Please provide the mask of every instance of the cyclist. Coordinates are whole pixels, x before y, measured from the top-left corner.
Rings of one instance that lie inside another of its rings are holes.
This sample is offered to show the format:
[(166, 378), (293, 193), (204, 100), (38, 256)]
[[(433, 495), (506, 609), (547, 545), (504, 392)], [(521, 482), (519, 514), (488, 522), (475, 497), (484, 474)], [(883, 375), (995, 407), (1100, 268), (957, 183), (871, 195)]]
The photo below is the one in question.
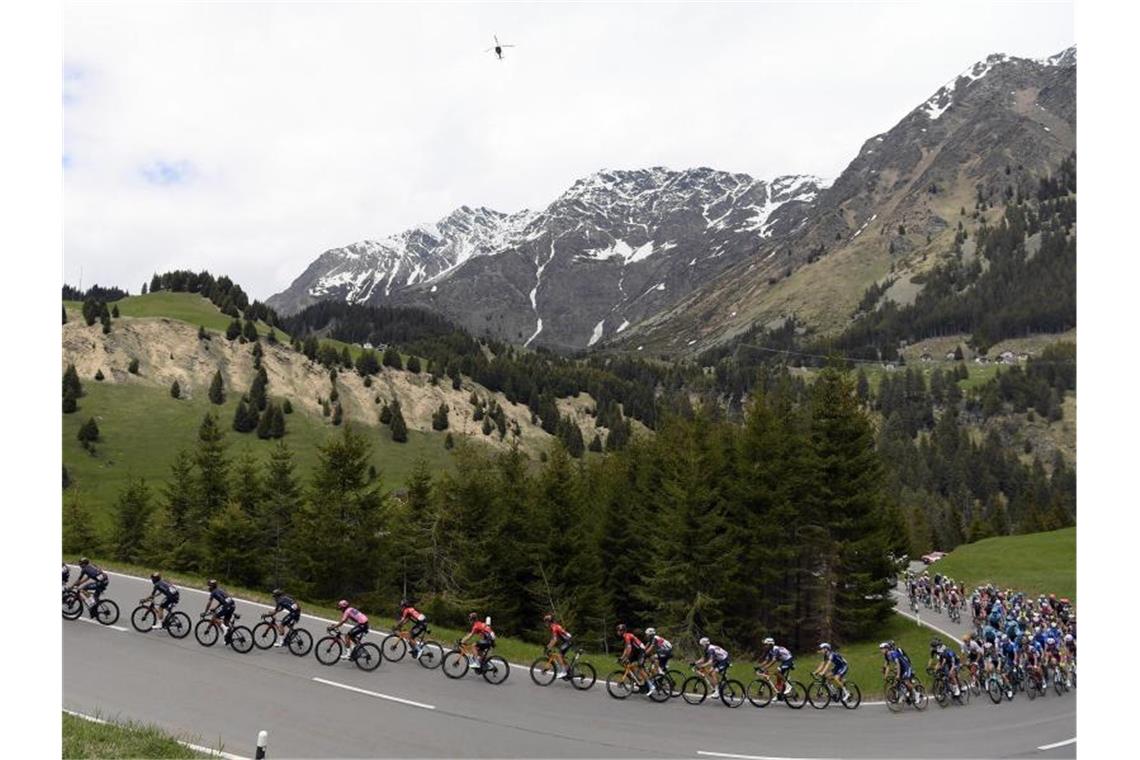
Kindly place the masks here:
[(156, 572), (150, 576), (153, 586), (151, 595), (140, 600), (140, 604), (145, 604), (153, 601), (159, 593), (164, 597), (157, 610), (157, 622), (152, 626), (152, 630), (163, 628), (166, 614), (173, 612), (175, 606), (179, 601), (180, 595), (178, 589), (168, 581), (162, 579), (160, 573)]
[(707, 637), (702, 637), (698, 642), (703, 652), (703, 656), (697, 661), (691, 664), (696, 668), (713, 668), (709, 675), (713, 688), (712, 698), (719, 698), (719, 685), (722, 679), (726, 678), (728, 668), (732, 662), (728, 652), (721, 647), (711, 643)]
[(66, 586), (70, 579), (70, 568), (66, 563), (62, 563), (62, 582), (63, 586)]
[(550, 629), (551, 637), (546, 647), (561, 667), (558, 677), (564, 679), (569, 680), (569, 667), (565, 656), (572, 646), (572, 635), (556, 620), (552, 614), (548, 613), (543, 616), (543, 622)]
[(785, 647), (776, 645), (773, 637), (768, 637), (763, 640), (761, 652), (761, 660), (757, 666), (757, 672), (765, 671), (774, 664), (778, 664), (776, 684), (777, 699), (783, 699), (787, 686), (787, 675), (794, 667), (794, 661), (792, 653)]
[(472, 626), (471, 631), (461, 639), (460, 644), (465, 643), (473, 636), (480, 636), (479, 640), (475, 644), (479, 659), (479, 662), (475, 669), (475, 673), (482, 673), (486, 668), (486, 661), (495, 642), (495, 635), (489, 623), (482, 621), (475, 612), (469, 612), (468, 619)]
[(209, 592), (206, 608), (200, 617), (204, 618), (212, 612), (215, 619), (221, 623), (225, 642), (230, 643), (230, 630), (232, 623), (232, 618), (236, 608), (236, 602), (225, 590), (220, 587), (215, 579), (209, 579), (207, 583)]
[(634, 677), (642, 683), (643, 688), (647, 687), (648, 692), (656, 691), (644, 668), (644, 662), (646, 650), (645, 644), (631, 631), (629, 631), (624, 623), (619, 623), (616, 627), (616, 632), (623, 642), (623, 650), (619, 658), (620, 662), (631, 664), (635, 666)]
[(89, 561), (85, 556), (79, 560), (79, 574), (69, 587), (77, 590), (81, 599), (86, 602), (90, 591), (92, 600), (88, 607), (91, 618), (96, 617), (95, 609), (99, 602), (102, 594), (109, 585), (109, 579), (105, 572)]
[[(274, 610), (261, 616), (271, 621), (278, 635), (274, 647), (282, 647), (285, 642), (286, 629), (291, 630), (299, 620), (301, 613), (300, 605), (280, 588), (274, 588), (271, 594), (275, 602)], [(277, 613), (284, 610), (285, 614), (279, 622), (276, 618)]]
[(655, 628), (650, 627), (645, 630), (646, 638), (646, 655), (656, 655), (659, 672), (663, 673), (667, 672), (668, 664), (673, 655), (673, 648), (671, 643), (663, 637), (658, 635)]
[(402, 599), (400, 603), (400, 616), (393, 630), (399, 631), (407, 621), (411, 621), (413, 626), (410, 630), (411, 642), (411, 655), (414, 659), (419, 657), (421, 650), (419, 639), (427, 630), (427, 616), (415, 608), (410, 600)]
[(932, 666), (936, 667), (951, 686), (952, 696), (956, 698), (960, 696), (957, 673), (959, 658), (953, 650), (945, 646), (941, 639), (936, 639), (931, 640), (931, 656)]
[(348, 622), (352, 622), (353, 626), (348, 632), (346, 637), (350, 644), (342, 655), (342, 659), (352, 659), (354, 653), (364, 635), (369, 632), (368, 617), (358, 609), (349, 605), (347, 600), (341, 599), (336, 606), (341, 612), (341, 619), (328, 629), (335, 631)]
[(845, 676), (849, 667), (845, 658), (828, 643), (824, 642), (819, 645), (818, 649), (822, 654), (822, 660), (819, 666), (813, 671), (813, 675), (819, 676), (830, 680), (841, 689), (843, 700), (848, 699), (850, 695), (845, 685)]
[(905, 652), (892, 641), (880, 643), (879, 648), (884, 657), (884, 665), (883, 670), (884, 676), (890, 675), (892, 670), (897, 683), (909, 689), (910, 693), (914, 693), (914, 674), (913, 667)]

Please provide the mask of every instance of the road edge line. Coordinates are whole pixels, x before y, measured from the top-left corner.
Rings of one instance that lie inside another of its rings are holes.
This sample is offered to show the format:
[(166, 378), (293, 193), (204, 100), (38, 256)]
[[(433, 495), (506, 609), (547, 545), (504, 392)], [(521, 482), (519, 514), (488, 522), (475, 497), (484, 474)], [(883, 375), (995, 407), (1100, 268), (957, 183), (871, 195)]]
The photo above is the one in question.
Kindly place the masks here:
[(1037, 747), (1036, 749), (1040, 751), (1044, 751), (1076, 743), (1077, 739), (1078, 738), (1074, 737), (1069, 739), (1058, 742)]
[[(250, 760), (249, 758), (202, 746), (171, 737), (175, 741), (186, 748), (226, 760)], [(78, 718), (91, 722), (103, 725), (120, 725), (113, 722), (65, 708), (61, 708), (63, 712)]]
[(319, 677), (311, 677), (312, 681), (339, 688), (411, 706), (429, 710), (437, 710), (436, 706), (429, 704), (385, 694), (338, 682), (333, 681)]

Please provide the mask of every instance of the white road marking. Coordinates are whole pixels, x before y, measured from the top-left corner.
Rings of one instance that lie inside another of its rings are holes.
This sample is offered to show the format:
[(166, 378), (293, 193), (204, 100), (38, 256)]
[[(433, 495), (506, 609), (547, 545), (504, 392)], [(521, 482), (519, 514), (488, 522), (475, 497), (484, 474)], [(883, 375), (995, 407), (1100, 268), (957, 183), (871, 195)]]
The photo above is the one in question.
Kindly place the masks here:
[(731, 758), (737, 760), (833, 760), (829, 758), (799, 758), (772, 756), (751, 755), (703, 751), (698, 751), (697, 755), (726, 758)]
[(99, 626), (103, 628), (107, 628), (123, 632), (127, 632), (127, 628), (115, 625), (104, 625), (95, 620), (89, 618), (81, 617), (77, 619), (80, 622), (88, 623)]
[(1043, 751), (1073, 744), (1077, 741), (1076, 737), (1062, 741), (1037, 747), (1038, 750)]
[[(225, 760), (249, 760), (249, 758), (237, 755), (175, 739), (179, 744), (192, 750)], [(104, 725), (114, 725), (109, 721), (93, 716), (63, 708), (63, 712), (87, 721)]]
[(916, 621), (920, 625), (925, 626), (937, 632), (949, 637), (960, 644), (962, 643), (958, 636), (928, 622), (924, 620), (919, 616), (913, 615), (896, 607), (894, 611), (903, 616)]
[(384, 694), (325, 679), (318, 677), (312, 677), (313, 681), (374, 697), (379, 698), (429, 710), (435, 710), (436, 706), (428, 704)]

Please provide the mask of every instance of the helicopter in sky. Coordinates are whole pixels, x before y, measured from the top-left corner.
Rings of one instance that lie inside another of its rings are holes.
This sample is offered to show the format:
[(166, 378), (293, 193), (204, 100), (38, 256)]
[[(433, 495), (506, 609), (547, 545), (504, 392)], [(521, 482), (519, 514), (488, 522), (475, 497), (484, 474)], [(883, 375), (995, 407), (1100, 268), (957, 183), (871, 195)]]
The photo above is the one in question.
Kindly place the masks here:
[(503, 48), (514, 47), (516, 46), (512, 44), (504, 44), (499, 42), (497, 35), (493, 35), (495, 45), (483, 52), (491, 52), (493, 51), (499, 60), (503, 60)]

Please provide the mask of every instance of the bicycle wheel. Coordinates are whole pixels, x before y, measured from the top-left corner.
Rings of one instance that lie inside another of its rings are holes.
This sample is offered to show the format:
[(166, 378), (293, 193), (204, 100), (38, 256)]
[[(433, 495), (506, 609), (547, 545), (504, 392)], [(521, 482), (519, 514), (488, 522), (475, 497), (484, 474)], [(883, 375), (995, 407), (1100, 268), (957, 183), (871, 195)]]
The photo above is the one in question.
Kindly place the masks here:
[(998, 678), (990, 677), (986, 682), (986, 691), (989, 697), (994, 704), (1000, 703), (1002, 699), (1002, 687)]
[(923, 711), (928, 707), (929, 698), (922, 684), (916, 683), (913, 688), (913, 703), (916, 710)]
[(443, 673), (449, 678), (458, 679), (463, 677), (467, 672), (470, 666), (467, 656), (462, 651), (456, 650), (450, 650), (444, 656), (442, 662)]
[(265, 650), (273, 646), (277, 642), (278, 634), (275, 626), (267, 621), (262, 621), (252, 628), (254, 645), (259, 649)]
[(805, 686), (801, 682), (795, 681), (789, 681), (784, 694), (784, 701), (787, 706), (792, 709), (801, 709), (807, 701), (807, 691)]
[(672, 690), (671, 696), (676, 699), (682, 695), (682, 686), (686, 677), (680, 670), (674, 669), (668, 669), (665, 674), (669, 677)]
[(672, 685), (667, 675), (662, 673), (655, 673), (648, 682), (652, 686), (647, 695), (652, 702), (659, 703), (663, 703), (667, 701), (671, 698), (672, 690)]
[(557, 666), (553, 662), (551, 658), (545, 657), (540, 657), (533, 662), (530, 667), (530, 676), (536, 685), (543, 686), (549, 686), (556, 678), (558, 674)]
[(315, 657), (322, 664), (329, 666), (336, 664), (341, 658), (343, 651), (342, 645), (338, 637), (332, 636), (326, 636), (317, 641), (315, 647)]
[(747, 687), (747, 698), (756, 708), (763, 708), (770, 704), (774, 696), (774, 691), (770, 683), (764, 679), (754, 679)]
[(1038, 691), (1036, 684), (1036, 676), (1030, 676), (1025, 689), (1026, 694), (1030, 700), (1034, 700), (1037, 697)]
[(306, 656), (313, 646), (312, 636), (306, 629), (293, 629), (286, 637), (285, 645), (294, 656)]
[(607, 677), (606, 684), (607, 691), (611, 697), (621, 700), (626, 699), (632, 692), (631, 684), (627, 682), (625, 669), (612, 671)]
[(894, 712), (900, 712), (903, 706), (901, 702), (899, 691), (899, 687), (893, 685), (887, 687), (884, 692), (884, 700), (889, 711)]
[(682, 686), (682, 698), (687, 703), (691, 705), (698, 705), (704, 702), (708, 695), (708, 684), (702, 677), (694, 675), (687, 678)]
[(1059, 670), (1054, 670), (1053, 675), (1053, 684), (1055, 693), (1059, 696), (1063, 695), (1065, 688), (1064, 678)]
[(217, 641), (219, 637), (219, 633), (217, 628), (209, 619), (202, 619), (194, 626), (194, 634), (197, 641), (204, 646), (213, 646)]
[(948, 702), (948, 691), (946, 687), (946, 683), (940, 679), (936, 679), (932, 687), (935, 700), (941, 707), (945, 707)]
[(376, 644), (369, 642), (365, 642), (356, 646), (352, 654), (351, 659), (355, 661), (357, 667), (367, 672), (375, 671), (380, 665), (383, 659), (382, 653), (380, 649)]
[(396, 662), (402, 659), (405, 655), (408, 649), (406, 641), (402, 637), (397, 634), (389, 634), (382, 642), (381, 647), (384, 658), (392, 662)]
[(502, 657), (498, 656), (492, 656), (487, 659), (485, 667), (482, 674), (483, 678), (489, 683), (496, 685), (503, 683), (509, 677), (510, 669), (509, 663)]
[(153, 609), (147, 605), (140, 605), (134, 609), (131, 615), (131, 623), (133, 628), (139, 632), (150, 632), (157, 621), (157, 616)]
[(848, 681), (845, 686), (847, 691), (846, 696), (840, 695), (840, 702), (848, 709), (857, 709), (861, 703), (861, 691), (857, 684)]
[[(589, 662), (580, 662), (575, 664), (571, 673), (570, 683), (576, 689), (584, 691), (591, 689), (595, 682), (597, 677), (595, 668)], [(672, 687), (669, 683), (670, 693), (671, 697)]]
[(190, 633), (191, 627), (189, 616), (185, 612), (176, 611), (170, 613), (164, 621), (165, 628), (171, 637), (178, 639), (184, 638)]
[(420, 666), (430, 670), (439, 667), (442, 662), (444, 651), (442, 645), (438, 642), (431, 640), (425, 640), (420, 646), (419, 654), (416, 658)]
[(816, 709), (822, 710), (829, 706), (831, 699), (831, 692), (828, 686), (821, 681), (814, 681), (807, 689), (807, 697), (810, 704)]
[(746, 698), (744, 686), (741, 682), (734, 679), (727, 679), (721, 684), (720, 693), (720, 700), (726, 707), (733, 708), (738, 708), (743, 704)]
[(108, 626), (112, 625), (118, 620), (120, 613), (118, 605), (114, 601), (107, 599), (99, 601), (95, 611), (97, 620), (102, 624)]
[(74, 620), (80, 617), (83, 611), (83, 605), (78, 595), (72, 591), (63, 594), (62, 599), (62, 618), (70, 620)]
[(254, 643), (252, 631), (247, 627), (243, 625), (233, 626), (229, 633), (229, 644), (234, 651), (244, 654), (250, 652), (254, 647)]

